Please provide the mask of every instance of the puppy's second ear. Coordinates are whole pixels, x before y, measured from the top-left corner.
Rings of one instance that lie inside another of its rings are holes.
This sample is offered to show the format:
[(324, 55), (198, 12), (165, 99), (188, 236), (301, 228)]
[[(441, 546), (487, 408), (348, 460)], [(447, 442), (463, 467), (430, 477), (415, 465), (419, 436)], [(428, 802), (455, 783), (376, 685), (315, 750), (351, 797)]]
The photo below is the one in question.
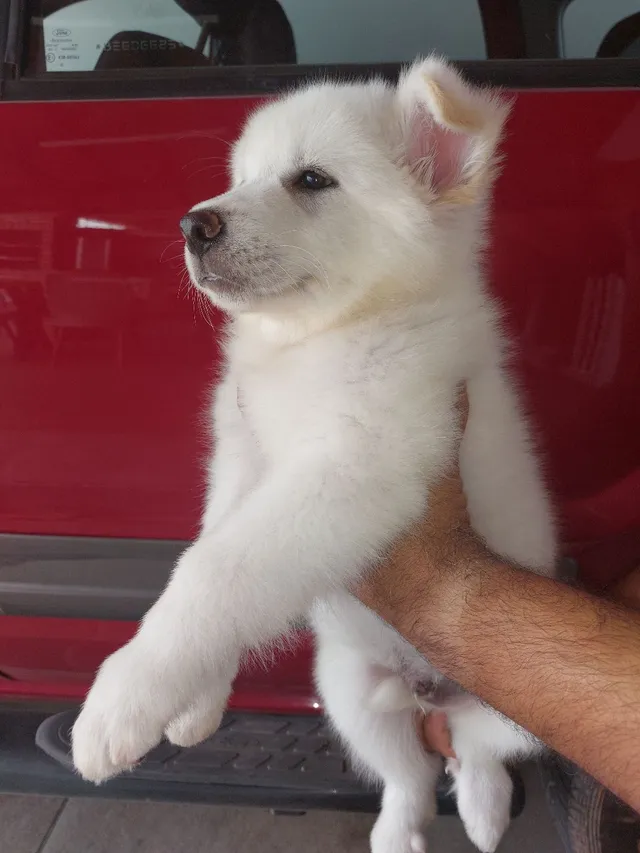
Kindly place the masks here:
[(398, 85), (398, 95), (404, 131), (404, 158), (412, 173), (436, 198), (453, 203), (472, 203), (492, 183), (497, 163), (496, 150), (510, 107), (507, 101), (494, 93), (467, 84), (453, 68), (441, 60), (432, 57), (415, 63), (402, 77)]

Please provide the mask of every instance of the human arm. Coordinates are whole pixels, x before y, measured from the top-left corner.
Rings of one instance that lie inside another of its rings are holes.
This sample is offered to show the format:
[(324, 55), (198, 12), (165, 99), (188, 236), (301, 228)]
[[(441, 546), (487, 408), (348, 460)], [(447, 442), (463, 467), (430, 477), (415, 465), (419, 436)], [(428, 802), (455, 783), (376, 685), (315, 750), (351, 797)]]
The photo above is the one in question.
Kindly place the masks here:
[(457, 475), (442, 483), (432, 497), (428, 518), (400, 541), (387, 561), (358, 588), (359, 597), (401, 633), (440, 670), (592, 774), (636, 809), (640, 808), (640, 615), (633, 611), (513, 566), (487, 551), (469, 527), (461, 484)]

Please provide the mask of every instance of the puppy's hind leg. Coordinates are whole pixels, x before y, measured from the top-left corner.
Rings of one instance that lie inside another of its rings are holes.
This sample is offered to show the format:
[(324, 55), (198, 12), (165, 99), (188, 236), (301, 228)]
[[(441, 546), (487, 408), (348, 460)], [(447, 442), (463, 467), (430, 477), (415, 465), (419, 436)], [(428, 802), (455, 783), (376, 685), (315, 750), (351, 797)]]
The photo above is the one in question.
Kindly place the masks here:
[(353, 648), (320, 642), (316, 665), (317, 683), (332, 721), (354, 757), (356, 766), (385, 783), (381, 811), (371, 835), (371, 853), (422, 853), (426, 850), (425, 827), (436, 814), (436, 783), (441, 767), (441, 760), (425, 753), (418, 739), (414, 719), (414, 710), (410, 708), (385, 712), (371, 707), (371, 700), (375, 695), (380, 682), (363, 656)]
[(505, 767), (500, 761), (489, 758), (482, 760), (479, 756), (476, 760), (470, 759), (458, 760), (451, 764), (450, 774), (453, 778), (458, 810), (469, 838), (482, 853), (493, 853), (510, 822), (510, 813), (513, 785), (511, 778)]
[(521, 729), (479, 701), (450, 711), (448, 716), (452, 739), (452, 745), (458, 759), (448, 764), (448, 769), (454, 781), (458, 810), (469, 839), (484, 853), (493, 853), (509, 824), (513, 786), (511, 778), (503, 762), (508, 759), (529, 757), (542, 749), (534, 739)]

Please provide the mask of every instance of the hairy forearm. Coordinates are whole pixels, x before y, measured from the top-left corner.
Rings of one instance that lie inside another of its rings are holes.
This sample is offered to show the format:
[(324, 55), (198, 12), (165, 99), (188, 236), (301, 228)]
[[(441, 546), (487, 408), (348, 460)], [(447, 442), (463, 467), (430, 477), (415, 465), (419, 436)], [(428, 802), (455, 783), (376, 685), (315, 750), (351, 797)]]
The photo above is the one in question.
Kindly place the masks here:
[(420, 550), (409, 547), (410, 553), (396, 555), (403, 563), (403, 593), (387, 589), (373, 596), (376, 602), (385, 601), (389, 610), (380, 613), (443, 672), (596, 777), (634, 807), (640, 811), (640, 616), (619, 606), (503, 563), (479, 547), (464, 548), (455, 555), (448, 555), (438, 573), (420, 566)]

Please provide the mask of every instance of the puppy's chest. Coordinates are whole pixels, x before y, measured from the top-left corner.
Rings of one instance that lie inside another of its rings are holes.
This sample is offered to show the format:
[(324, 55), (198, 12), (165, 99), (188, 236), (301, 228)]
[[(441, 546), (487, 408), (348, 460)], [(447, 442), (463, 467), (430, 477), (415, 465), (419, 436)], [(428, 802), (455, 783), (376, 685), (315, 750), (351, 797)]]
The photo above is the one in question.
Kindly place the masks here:
[(236, 371), (237, 391), (237, 406), (247, 429), (264, 453), (270, 457), (285, 455), (307, 443), (321, 441), (327, 438), (337, 414), (336, 400), (341, 394), (338, 382), (333, 382), (325, 375), (319, 376), (317, 372), (302, 365), (285, 364), (270, 368), (255, 366), (241, 368)]
[(406, 425), (421, 418), (416, 416), (423, 393), (415, 393), (425, 385), (420, 347), (412, 346), (386, 331), (376, 338), (358, 333), (316, 339), (281, 351), (240, 347), (231, 352), (230, 372), (237, 384), (237, 403), (246, 426), (266, 455), (292, 452), (329, 442), (341, 432), (353, 432), (359, 423), (375, 429), (390, 419)]

